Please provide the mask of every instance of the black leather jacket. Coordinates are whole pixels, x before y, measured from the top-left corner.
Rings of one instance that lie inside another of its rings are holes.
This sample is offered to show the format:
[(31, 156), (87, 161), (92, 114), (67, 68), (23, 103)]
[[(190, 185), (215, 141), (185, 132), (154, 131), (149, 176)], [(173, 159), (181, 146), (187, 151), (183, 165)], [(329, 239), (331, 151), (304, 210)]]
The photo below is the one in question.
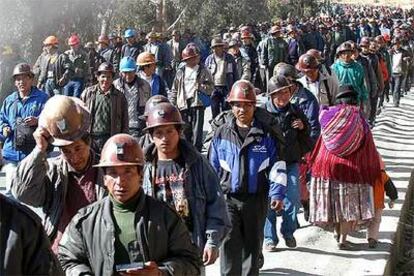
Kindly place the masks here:
[[(136, 227), (136, 233), (140, 251), (144, 262), (155, 261), (163, 273), (167, 275), (199, 275), (201, 263), (197, 249), (191, 242), (189, 233), (184, 223), (172, 209), (163, 203), (145, 195), (141, 188), (135, 217)], [(58, 257), (66, 275), (113, 275), (115, 271), (114, 259), (115, 251), (115, 228), (111, 212), (112, 206), (110, 198), (106, 198), (80, 210), (67, 227), (60, 243)]]

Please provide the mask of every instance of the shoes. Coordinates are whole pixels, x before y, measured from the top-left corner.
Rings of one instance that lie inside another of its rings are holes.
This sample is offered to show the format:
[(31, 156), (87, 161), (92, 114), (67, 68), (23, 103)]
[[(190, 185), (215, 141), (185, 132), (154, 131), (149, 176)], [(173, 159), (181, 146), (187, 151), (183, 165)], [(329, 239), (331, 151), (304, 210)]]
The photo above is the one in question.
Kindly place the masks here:
[(285, 243), (287, 247), (291, 248), (295, 248), (297, 245), (296, 240), (293, 236), (292, 238), (289, 238), (285, 239)]
[(343, 243), (338, 242), (337, 245), (338, 249), (341, 250), (352, 250), (353, 248), (352, 244), (347, 241), (346, 241)]
[(382, 106), (378, 108), (376, 114), (377, 116), (381, 114), (382, 110), (384, 107)]
[(334, 239), (335, 239), (338, 244), (340, 240), (340, 234), (335, 233), (334, 235)]
[(258, 268), (261, 269), (263, 267), (264, 263), (264, 256), (262, 252), (261, 251), (258, 257)]
[(369, 248), (376, 248), (378, 245), (378, 241), (372, 238), (368, 238), (368, 244)]
[(277, 251), (277, 247), (273, 242), (269, 242), (265, 244), (264, 249), (265, 251), (270, 252), (275, 252)]

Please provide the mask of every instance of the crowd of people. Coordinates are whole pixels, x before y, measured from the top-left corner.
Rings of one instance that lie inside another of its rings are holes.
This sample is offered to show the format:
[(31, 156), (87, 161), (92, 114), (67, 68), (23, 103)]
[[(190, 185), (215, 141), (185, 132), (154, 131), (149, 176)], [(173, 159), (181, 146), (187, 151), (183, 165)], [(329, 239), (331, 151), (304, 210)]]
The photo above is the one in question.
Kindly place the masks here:
[[(95, 42), (88, 42), (83, 46), (78, 34), (71, 34), (67, 41), (70, 49), (64, 51), (56, 36), (48, 36), (43, 42), (43, 51), (33, 66), (27, 63), (14, 64), (11, 73), (15, 89), (8, 86), (0, 112), (2, 151), (2, 171), (6, 176), (6, 192), (0, 198), (2, 252), (1, 274), (95, 275), (205, 275), (205, 266), (215, 263), (219, 256), (222, 275), (257, 275), (264, 262), (263, 251), (275, 252), (280, 241), (276, 227), (277, 217), (282, 220), (280, 232), (287, 248), (296, 248), (295, 231), (299, 228), (298, 215), (301, 207), (308, 222), (333, 232), (340, 251), (353, 249), (346, 236), (351, 232), (367, 228), (367, 247), (376, 248), (386, 193), (391, 208), (398, 195), (374, 143), (371, 130), (375, 125), (376, 118), (389, 100), (397, 108), (414, 83), (414, 19), (400, 9), (351, 6), (336, 6), (336, 15), (297, 19), (291, 18), (267, 24), (251, 24), (229, 28), (211, 38), (209, 45), (187, 29), (181, 37), (179, 30), (172, 31), (170, 40), (154, 30), (146, 34), (127, 28), (122, 36), (101, 34)], [(204, 111), (211, 107), (212, 119), (208, 123)], [(204, 137), (203, 130), (207, 122), (212, 130)]]

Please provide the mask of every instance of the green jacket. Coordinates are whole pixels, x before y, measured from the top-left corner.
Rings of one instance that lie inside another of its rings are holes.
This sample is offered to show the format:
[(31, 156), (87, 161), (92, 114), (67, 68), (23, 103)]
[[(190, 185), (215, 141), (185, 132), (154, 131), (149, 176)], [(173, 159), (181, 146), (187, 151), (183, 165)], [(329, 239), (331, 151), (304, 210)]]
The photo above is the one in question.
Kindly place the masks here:
[(346, 85), (352, 85), (358, 93), (360, 102), (366, 102), (368, 98), (368, 92), (365, 86), (364, 80), (365, 76), (364, 70), (362, 66), (358, 63), (354, 61), (350, 63), (346, 63), (338, 59), (331, 67), (337, 76), (339, 81), (339, 86)]
[(265, 40), (263, 47), (263, 51), (259, 54), (261, 54), (261, 58), (258, 60), (261, 60), (264, 66), (265, 66), (272, 69), (273, 72), (273, 67), (277, 64), (281, 62), (287, 62), (288, 46), (287, 42), (282, 38), (276, 38), (270, 37)]

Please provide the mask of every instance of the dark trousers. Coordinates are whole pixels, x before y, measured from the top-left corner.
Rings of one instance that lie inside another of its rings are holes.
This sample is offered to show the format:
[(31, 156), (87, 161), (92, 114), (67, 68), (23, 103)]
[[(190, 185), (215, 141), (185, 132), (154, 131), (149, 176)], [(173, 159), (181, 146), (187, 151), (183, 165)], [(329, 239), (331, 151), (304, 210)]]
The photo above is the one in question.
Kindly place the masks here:
[(187, 140), (191, 141), (194, 146), (201, 152), (203, 144), (203, 131), (204, 117), (205, 107), (191, 107), (181, 111), (182, 119), (192, 128), (183, 131)]
[(393, 102), (394, 106), (398, 107), (400, 102), (401, 90), (403, 80), (404, 76), (402, 75), (393, 75)]
[(267, 77), (266, 68), (264, 68), (260, 67), (259, 70), (261, 85), (261, 91), (264, 93), (266, 93), (267, 89)]
[(375, 121), (377, 113), (378, 97), (378, 96), (376, 97), (371, 97), (370, 100), (371, 108), (370, 110), (369, 121), (371, 124), (375, 123)]
[(385, 98), (388, 103), (389, 99), (390, 85), (390, 80), (389, 80), (384, 83), (384, 92), (382, 94), (379, 98), (379, 107), (382, 107), (384, 102), (384, 100)]
[(229, 195), (227, 197), (227, 206), (232, 226), (231, 230), (220, 249), (220, 255), (221, 275), (259, 275), (259, 256), (262, 250), (263, 235), (264, 224), (266, 216), (268, 201), (267, 197), (263, 194), (257, 194), (247, 195), (242, 198), (233, 197)]
[(79, 98), (80, 98), (81, 95), (83, 91), (84, 85), (84, 80), (82, 79), (72, 79), (74, 80), (70, 80), (64, 87), (64, 95), (67, 96), (73, 96)]
[(44, 91), (48, 94), (49, 98), (55, 96), (53, 95), (58, 95), (62, 94), (61, 92), (61, 88), (58, 86), (56, 84), (54, 80), (55, 79), (49, 78), (51, 79), (47, 79), (44, 86)]
[(401, 96), (402, 94), (403, 96), (406, 91), (408, 80), (408, 73), (404, 73), (402, 77), (401, 88)]
[(413, 79), (412, 80), (413, 73), (413, 69), (411, 64), (410, 63), (408, 70), (408, 71), (405, 76), (404, 79), (402, 87), (403, 91), (406, 95), (410, 90), (412, 85)]
[(228, 110), (229, 106), (226, 100), (228, 92), (228, 91), (227, 87), (223, 86), (216, 86), (212, 94), (211, 99), (211, 103), (212, 117), (213, 119), (219, 114), (223, 111)]

